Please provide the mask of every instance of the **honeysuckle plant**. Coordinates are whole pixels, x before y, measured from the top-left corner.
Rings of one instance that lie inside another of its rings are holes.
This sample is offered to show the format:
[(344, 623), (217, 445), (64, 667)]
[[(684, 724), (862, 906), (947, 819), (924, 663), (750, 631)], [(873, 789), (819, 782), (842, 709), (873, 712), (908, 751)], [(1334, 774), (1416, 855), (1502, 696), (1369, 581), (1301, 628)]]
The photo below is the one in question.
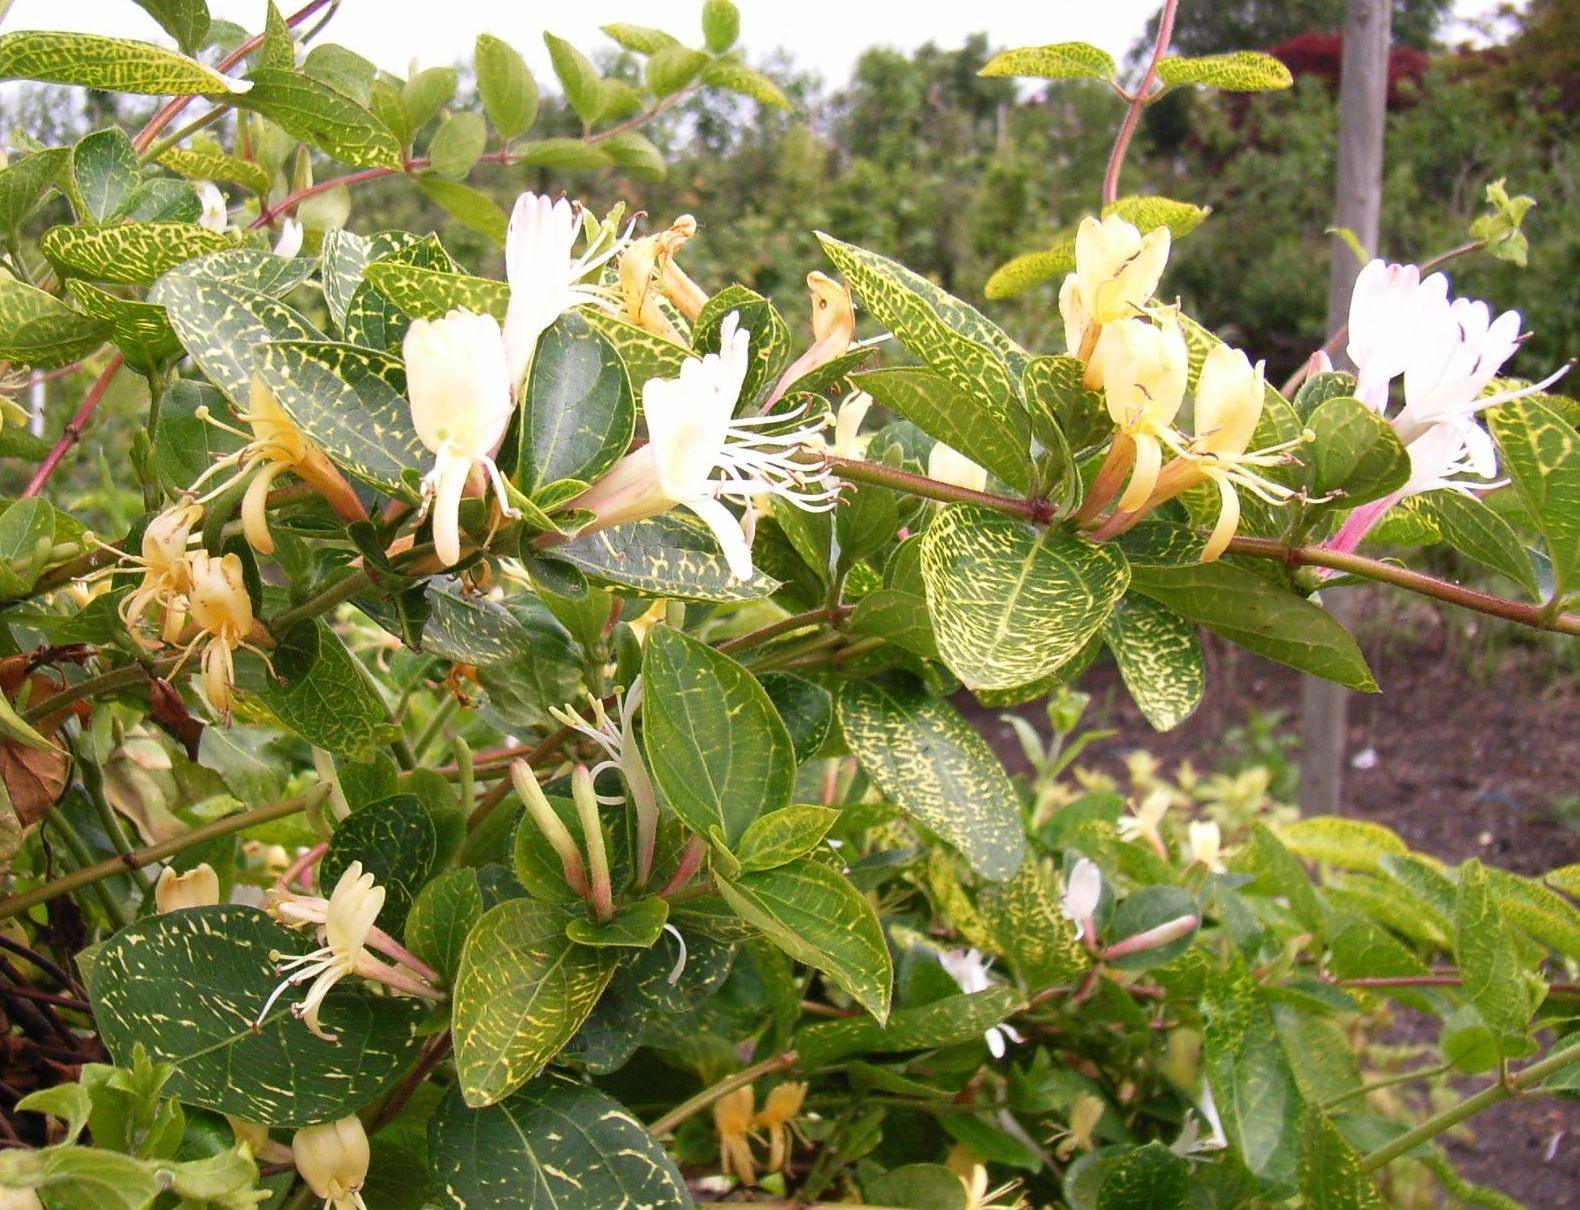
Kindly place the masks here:
[[(1326, 594), (1357, 581), (1560, 636), (1580, 635), (1580, 438), (1552, 367), (1517, 362), (1521, 318), (1456, 296), (1438, 265), (1368, 264), (1347, 327), (1287, 385), (1192, 318), (1170, 290), (1169, 254), (1208, 215), (1191, 203), (1118, 192), (1139, 112), (1170, 89), (1283, 87), (1288, 72), (1264, 55), (1166, 56), (1168, 25), (1139, 85), (1080, 42), (1005, 51), (986, 74), (1108, 80), (1125, 108), (1093, 214), (988, 282), (987, 295), (1040, 288), (1065, 347), (1039, 351), (878, 250), (819, 234), (827, 264), (805, 266), (808, 310), (790, 318), (746, 284), (684, 267), (695, 218), (594, 211), (556, 171), (661, 167), (642, 130), (699, 87), (785, 104), (736, 47), (740, 17), (729, 0), (704, 3), (700, 39), (627, 24), (606, 27), (627, 57), (608, 75), (563, 39), (545, 37), (565, 106), (540, 123), (539, 89), (516, 48), (485, 34), (474, 60), (481, 113), (460, 103), (449, 68), (395, 77), (320, 35), (334, 4), (313, 0), (232, 38), (195, 2), (144, 5), (174, 44), (0, 29), (0, 77), (160, 97), (146, 125), (48, 148), (14, 134), (0, 178), (0, 380), (49, 375), (45, 439), (0, 433), (20, 494), (0, 511), (0, 776), (7, 1047), (46, 1082), (0, 1093), (15, 1145), (0, 1150), (0, 1204), (58, 1207), (803, 1205), (1364, 1206), (1493, 1198), (1453, 1173), (1439, 1139), (1500, 1099), (1574, 1090), (1580, 874), (1571, 866), (1536, 877), (1432, 859), (1380, 825), (1275, 807), (1253, 774), (1166, 784), (1138, 757), (1132, 794), (1082, 769), (1080, 677), (1108, 658), (1149, 723), (1165, 731), (1192, 714), (1208, 679), (1201, 633), (1364, 692), (1380, 688)], [(97, 427), (143, 511), (129, 528), (57, 479), (113, 383), (146, 388), (136, 432)], [(359, 187), (399, 177), (502, 252), (469, 267), (435, 236), (362, 220)], [(1378, 1042), (1402, 1008), (1429, 1022), (1438, 1063), (1400, 1072)], [(1033, 772), (1012, 777), (979, 724), (1008, 709)], [(1500, 216), (1455, 254), (1514, 238), (1528, 204), (1496, 187)], [(1420, 551), (1444, 543), (1482, 570), (1476, 587), (1430, 575)], [(471, 178), (517, 197), (508, 216)]]

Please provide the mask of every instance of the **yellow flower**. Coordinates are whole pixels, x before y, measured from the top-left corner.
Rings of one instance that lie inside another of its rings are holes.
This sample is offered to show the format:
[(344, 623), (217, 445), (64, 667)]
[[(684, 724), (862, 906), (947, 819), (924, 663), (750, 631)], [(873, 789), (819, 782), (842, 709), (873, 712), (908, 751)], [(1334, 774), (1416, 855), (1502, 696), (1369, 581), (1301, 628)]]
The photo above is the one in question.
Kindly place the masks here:
[(1019, 1182), (1012, 1180), (990, 1190), (988, 1184), (989, 1178), (985, 1166), (975, 1163), (969, 1176), (956, 1174), (964, 1189), (964, 1210), (1022, 1210), (1026, 1205), (1025, 1199), (1018, 1191)]
[(1093, 1094), (1083, 1092), (1076, 1099), (1070, 1110), (1068, 1128), (1057, 1136), (1058, 1142), (1055, 1153), (1060, 1160), (1068, 1160), (1077, 1150), (1092, 1151), (1095, 1147), (1095, 1131), (1106, 1109), (1105, 1100)]
[(805, 1082), (786, 1082), (778, 1085), (770, 1091), (763, 1108), (753, 1116), (751, 1125), (766, 1130), (769, 1144), (769, 1157), (766, 1168), (770, 1171), (783, 1171), (790, 1157), (793, 1139), (806, 1139), (794, 1121), (802, 1108), (808, 1086)]
[(806, 280), (811, 300), (811, 320), (814, 342), (783, 373), (768, 398), (766, 408), (779, 400), (790, 386), (809, 373), (848, 351), (854, 339), (856, 327), (854, 307), (848, 288), (821, 272), (813, 271)]
[(622, 317), (631, 323), (663, 338), (682, 345), (689, 343), (676, 328), (659, 304), (659, 296), (664, 295), (687, 320), (695, 321), (708, 297), (674, 261), (676, 253), (696, 232), (696, 221), (691, 215), (683, 215), (676, 219), (668, 230), (634, 241), (625, 248), (618, 263)]
[(1167, 227), (1156, 228), (1143, 237), (1137, 228), (1116, 214), (1100, 220), (1089, 216), (1079, 226), (1075, 242), (1076, 271), (1067, 276), (1060, 291), (1059, 302), (1069, 353), (1087, 362), (1086, 385), (1095, 391), (1104, 385), (1106, 366), (1098, 354), (1099, 337), (1104, 326), (1137, 315), (1142, 305), (1154, 294), (1169, 254), (1170, 238)]
[(207, 863), (201, 863), (187, 872), (178, 874), (173, 866), (166, 866), (155, 885), (155, 900), (158, 912), (165, 913), (189, 908), (216, 905), (219, 900), (219, 883), (214, 869)]
[(212, 708), (228, 723), (233, 703), (234, 653), (239, 648), (249, 648), (267, 660), (267, 656), (249, 641), (255, 622), (250, 595), (247, 590), (242, 561), (234, 552), (217, 558), (205, 551), (198, 551), (191, 557), (191, 586), (188, 600), (192, 619), (201, 630), (193, 643), (204, 642), (201, 664), (204, 690)]
[(987, 470), (942, 441), (934, 444), (929, 454), (927, 469), (929, 478), (977, 492), (984, 491), (987, 483)]
[(1264, 362), (1253, 366), (1244, 353), (1221, 343), (1211, 350), (1204, 361), (1195, 392), (1195, 437), (1188, 448), (1159, 475), (1153, 492), (1141, 507), (1145, 511), (1206, 480), (1215, 484), (1220, 496), (1219, 515), (1201, 557), (1203, 562), (1215, 561), (1224, 551), (1237, 530), (1241, 511), (1236, 488), (1243, 489), (1272, 504), (1284, 503), (1296, 493), (1258, 473), (1254, 468), (1277, 466), (1290, 460), (1289, 450), (1307, 440), (1305, 436), (1255, 452), (1247, 452), (1263, 410), (1265, 398)]
[(1178, 319), (1172, 311), (1162, 311), (1150, 322), (1132, 318), (1105, 325), (1098, 345), (1104, 368), (1104, 387), (1107, 409), (1118, 430), (1116, 449), (1129, 441), (1133, 462), (1129, 482), (1117, 505), (1122, 511), (1133, 511), (1151, 496), (1162, 464), (1164, 444), (1179, 450), (1181, 444), (1171, 425), (1183, 402), (1188, 376), (1188, 353)]
[(713, 1112), (715, 1127), (718, 1134), (722, 1173), (726, 1176), (734, 1176), (747, 1185), (755, 1184), (756, 1178), (756, 1167), (750, 1144), (749, 1134), (752, 1124), (755, 1099), (751, 1085), (746, 1085), (727, 1094), (714, 1103)]
[(166, 642), (174, 642), (184, 624), (186, 616), (185, 596), (191, 587), (191, 569), (188, 548), (193, 530), (203, 517), (203, 506), (185, 501), (167, 509), (149, 522), (142, 536), (140, 557), (117, 551), (119, 558), (142, 568), (143, 582), (123, 599), (119, 607), (119, 615), (129, 631), (136, 637), (136, 627), (156, 603), (163, 609), (162, 634)]
[(1161, 857), (1167, 856), (1160, 830), (1160, 826), (1171, 803), (1172, 795), (1165, 789), (1156, 789), (1149, 793), (1130, 813), (1121, 817), (1118, 822), (1118, 833), (1121, 838), (1128, 841), (1143, 840)]
[(360, 1119), (352, 1115), (334, 1122), (298, 1130), (293, 1137), (292, 1152), (297, 1170), (316, 1195), (323, 1198), (326, 1210), (368, 1210), (360, 1192), (366, 1179), (370, 1162), (370, 1145)]

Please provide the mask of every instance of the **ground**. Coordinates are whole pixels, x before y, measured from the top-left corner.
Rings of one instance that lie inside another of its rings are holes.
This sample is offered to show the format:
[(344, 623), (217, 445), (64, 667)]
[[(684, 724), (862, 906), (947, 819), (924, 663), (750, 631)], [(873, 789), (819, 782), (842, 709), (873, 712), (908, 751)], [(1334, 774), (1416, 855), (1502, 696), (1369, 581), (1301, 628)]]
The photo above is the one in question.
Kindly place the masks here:
[[(1361, 635), (1382, 693), (1350, 698), (1347, 759), (1373, 750), (1376, 762), (1345, 770), (1343, 813), (1391, 826), (1413, 847), (1452, 863), (1471, 856), (1530, 875), (1580, 860), (1580, 680), (1560, 667), (1552, 648), (1487, 645), (1485, 633), (1467, 628), (1463, 618), (1388, 615), (1388, 634)], [(1093, 698), (1084, 725), (1115, 728), (1119, 734), (1094, 746), (1083, 759), (1123, 776), (1123, 753), (1145, 746), (1170, 770), (1182, 759), (1210, 771), (1220, 736), (1256, 711), (1282, 711), (1284, 730), (1299, 735), (1299, 674), (1208, 638), (1208, 690), (1196, 714), (1170, 733), (1154, 733), (1124, 691), (1111, 664), (1092, 669), (1079, 686)], [(1536, 1210), (1580, 1207), (1580, 1102), (1543, 1098), (1501, 1105), (1474, 1119), (1474, 1139), (1450, 1140), (1449, 1151), (1467, 1178), (1493, 1186)], [(1026, 771), (1026, 762), (1009, 729), (999, 724), (991, 738), (1013, 772)], [(1370, 604), (1398, 611), (1397, 602), (1378, 596)], [(1026, 716), (1047, 723), (1035, 705)], [(1406, 1036), (1421, 1026), (1400, 1022)], [(990, 725), (991, 712), (982, 712), (978, 724)]]

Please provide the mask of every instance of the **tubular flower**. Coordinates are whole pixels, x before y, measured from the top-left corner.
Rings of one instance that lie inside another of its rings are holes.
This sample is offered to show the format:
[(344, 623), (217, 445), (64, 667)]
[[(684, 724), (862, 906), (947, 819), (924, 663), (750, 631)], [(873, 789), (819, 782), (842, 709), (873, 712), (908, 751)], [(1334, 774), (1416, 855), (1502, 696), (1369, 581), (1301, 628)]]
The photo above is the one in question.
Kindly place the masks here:
[(754, 1114), (751, 1120), (752, 1126), (766, 1131), (769, 1146), (768, 1171), (783, 1171), (790, 1158), (793, 1140), (807, 1141), (795, 1121), (803, 1105), (808, 1086), (806, 1082), (785, 1082), (777, 1085), (769, 1092), (762, 1109)]
[(936, 442), (929, 453), (927, 468), (929, 478), (945, 483), (979, 492), (984, 491), (987, 484), (987, 470), (944, 442)]
[(344, 478), (318, 447), (305, 436), (279, 404), (260, 376), (252, 378), (247, 410), (237, 414), (251, 432), (236, 429), (212, 416), (206, 409), (200, 409), (199, 416), (215, 426), (245, 438), (246, 444), (238, 451), (220, 459), (187, 488), (193, 494), (217, 472), (234, 467), (236, 472), (198, 499), (205, 504), (250, 478), (241, 509), (245, 535), (255, 550), (268, 555), (276, 549), (267, 524), (267, 498), (276, 476), (285, 471), (292, 472), (323, 494), (340, 516), (349, 520), (365, 518), (365, 510)]
[(585, 280), (623, 249), (626, 242), (600, 227), (580, 256), (573, 251), (584, 226), (582, 207), (564, 198), (554, 201), (527, 191), (518, 198), (509, 223), (506, 247), (506, 272), (511, 294), (502, 334), (510, 394), (518, 393), (525, 379), (541, 335), (564, 313), (585, 303), (613, 311), (617, 304), (612, 290)]
[(292, 1141), (292, 1154), (298, 1172), (316, 1195), (323, 1198), (325, 1210), (368, 1210), (360, 1192), (366, 1180), (370, 1163), (370, 1148), (368, 1138), (360, 1120), (354, 1114), (337, 1121), (297, 1130)]
[(1158, 480), (1165, 443), (1178, 451), (1182, 447), (1171, 425), (1183, 401), (1188, 375), (1188, 354), (1178, 320), (1172, 311), (1164, 311), (1152, 323), (1131, 319), (1105, 325), (1098, 354), (1104, 362), (1104, 390), (1108, 412), (1119, 431), (1114, 447), (1121, 450), (1128, 441), (1133, 462), (1129, 482), (1117, 505), (1123, 511), (1133, 511), (1145, 504)]
[(580, 850), (569, 830), (548, 801), (530, 766), (523, 760), (516, 760), (508, 767), (512, 783), (528, 815), (543, 834), (560, 859), (567, 886), (580, 897), (587, 898), (590, 890), (585, 863)]
[[(441, 997), (426, 982), (407, 972), (383, 962), (366, 952), (375, 921), (387, 894), (370, 873), (364, 873), (360, 862), (351, 862), (323, 907), (317, 933), (323, 945), (307, 954), (282, 958), (276, 955), (277, 969), (288, 973), (266, 1001), (257, 1019), (260, 1025), (277, 999), (289, 989), (310, 982), (306, 996), (291, 1009), (293, 1015), (303, 1020), (314, 1035), (331, 1042), (338, 1039), (321, 1026), (319, 1016), (324, 999), (338, 982), (351, 974), (374, 979), (404, 994), (436, 999)], [(296, 922), (309, 919), (312, 901), (304, 897), (283, 897), (296, 902)], [(292, 911), (283, 911), (277, 898), (270, 911), (292, 923)]]
[(811, 319), (814, 340), (808, 349), (784, 371), (768, 398), (766, 407), (771, 408), (791, 385), (807, 374), (848, 351), (854, 339), (856, 327), (854, 307), (848, 288), (821, 272), (813, 271), (806, 279), (811, 299)]
[(751, 1085), (746, 1085), (725, 1095), (714, 1103), (713, 1112), (715, 1128), (719, 1138), (721, 1169), (724, 1176), (734, 1176), (747, 1186), (756, 1182), (756, 1162), (751, 1149), (749, 1135), (752, 1125), (755, 1098)]
[[(558, 708), (550, 707), (549, 712), (558, 722), (592, 740), (603, 750), (607, 758), (591, 767), (590, 776), (595, 781), (599, 774), (610, 769), (617, 771), (627, 787), (636, 821), (636, 878), (638, 886), (645, 885), (651, 874), (659, 815), (656, 789), (643, 759), (640, 746), (635, 737), (634, 718), (642, 700), (642, 683), (639, 675), (626, 692), (615, 694), (615, 715), (611, 716), (600, 699), (589, 693), (587, 697), (593, 714), (590, 722), (568, 705)], [(597, 802), (612, 805), (625, 801), (619, 796), (597, 796)]]
[(1118, 835), (1126, 841), (1145, 840), (1160, 857), (1167, 856), (1160, 829), (1161, 824), (1171, 803), (1171, 796), (1167, 790), (1159, 789), (1151, 792), (1127, 814), (1118, 819)]
[(1102, 1098), (1090, 1093), (1082, 1092), (1070, 1108), (1068, 1128), (1057, 1135), (1058, 1143), (1054, 1154), (1061, 1160), (1068, 1161), (1077, 1150), (1092, 1151), (1096, 1148), (1095, 1132), (1106, 1110), (1106, 1103)]
[(431, 509), (436, 554), (447, 567), (461, 560), (459, 509), (462, 495), (476, 471), (485, 473), (507, 515), (511, 515), (506, 489), (493, 457), (515, 410), (512, 372), (499, 326), (492, 317), (454, 309), (438, 320), (414, 320), (405, 336), (403, 348), (413, 426), (426, 448), (435, 455), (433, 466), (422, 481), (423, 495)]
[[(949, 975), (953, 978), (964, 994), (971, 994), (989, 989), (993, 985), (987, 975), (991, 964), (977, 949), (943, 951), (939, 955), (939, 961)], [(1006, 1023), (985, 1030), (984, 1038), (990, 1052), (995, 1059), (1001, 1059), (1006, 1052), (1006, 1038), (1019, 1043), (1024, 1040), (1015, 1029)]]
[(1439, 272), (1422, 280), (1418, 266), (1390, 264), (1376, 258), (1364, 267), (1355, 282), (1350, 302), (1347, 353), (1357, 367), (1356, 397), (1378, 412), (1386, 410), (1390, 382), (1404, 372), (1420, 334), (1439, 326), (1447, 307), (1448, 279)]
[(1019, 1181), (1012, 1180), (995, 1188), (989, 1188), (989, 1176), (984, 1165), (974, 1164), (969, 1176), (957, 1175), (963, 1187), (964, 1193), (963, 1210), (1023, 1210), (1027, 1203), (1019, 1191)]
[(198, 221), (199, 225), (216, 232), (223, 232), (228, 228), (229, 220), (226, 199), (219, 189), (210, 181), (201, 181), (195, 187), (201, 207), (201, 213)]
[(833, 437), (829, 450), (835, 456), (852, 459), (860, 459), (864, 443), (861, 438), (860, 428), (874, 401), (868, 393), (858, 390), (851, 393), (841, 402), (836, 412)]
[(190, 908), (215, 905), (219, 902), (219, 886), (217, 874), (208, 863), (201, 863), (184, 873), (177, 873), (173, 866), (167, 866), (162, 872), (154, 888), (156, 908), (160, 914)]
[(1201, 557), (1203, 562), (1217, 560), (1237, 531), (1241, 511), (1237, 487), (1271, 504), (1280, 504), (1295, 496), (1295, 491), (1258, 473), (1256, 468), (1276, 466), (1289, 462), (1289, 451), (1307, 440), (1307, 435), (1254, 452), (1247, 452), (1263, 410), (1265, 395), (1264, 362), (1253, 367), (1244, 353), (1221, 343), (1211, 350), (1204, 361), (1195, 392), (1195, 418), (1196, 436), (1184, 454), (1164, 468), (1143, 508), (1150, 509), (1200, 483), (1212, 482), (1219, 492), (1221, 509)]
[[(163, 636), (167, 642), (174, 642), (185, 623), (187, 594), (191, 587), (191, 565), (188, 548), (194, 528), (201, 521), (204, 511), (201, 505), (185, 502), (168, 508), (149, 522), (142, 536), (140, 557), (117, 551), (118, 558), (142, 569), (142, 583), (121, 601), (118, 612), (128, 631), (136, 637), (136, 629), (150, 608), (157, 604), (163, 609)], [(112, 574), (123, 569), (115, 568), (104, 574)]]
[(1200, 863), (1215, 873), (1224, 873), (1226, 868), (1221, 856), (1221, 833), (1218, 823), (1209, 821), (1192, 821), (1188, 826), (1188, 842), (1193, 862)]
[(301, 222), (293, 218), (287, 218), (282, 221), (280, 234), (272, 250), (274, 255), (288, 259), (296, 257), (303, 246), (304, 230)]
[(1071, 870), (1060, 905), (1061, 913), (1076, 925), (1076, 938), (1095, 944), (1095, 931), (1094, 916), (1101, 897), (1102, 879), (1099, 867), (1089, 859), (1081, 858)]
[(1158, 227), (1143, 237), (1137, 228), (1116, 214), (1100, 220), (1089, 215), (1079, 226), (1075, 242), (1076, 271), (1067, 276), (1060, 290), (1059, 303), (1069, 353), (1087, 363), (1085, 379), (1088, 389), (1102, 389), (1106, 371), (1099, 347), (1099, 337), (1104, 326), (1134, 317), (1155, 292), (1169, 255), (1170, 237), (1167, 227)]
[(191, 583), (188, 601), (192, 619), (201, 631), (192, 643), (204, 643), (201, 664), (204, 691), (212, 708), (228, 723), (233, 703), (234, 653), (239, 647), (253, 650), (267, 661), (268, 657), (249, 640), (256, 625), (251, 600), (246, 586), (242, 562), (234, 552), (219, 558), (200, 550), (191, 556)]
[(663, 513), (676, 505), (690, 509), (710, 528), (722, 549), (734, 577), (745, 580), (752, 575), (750, 544), (739, 522), (721, 502), (724, 497), (747, 503), (760, 494), (779, 497), (806, 511), (830, 511), (839, 494), (824, 465), (804, 458), (803, 446), (819, 439), (824, 419), (789, 432), (767, 433), (758, 430), (765, 424), (784, 424), (785, 416), (732, 418), (748, 366), (750, 333), (738, 327), (739, 314), (732, 312), (720, 327), (721, 351), (685, 361), (677, 379), (650, 379), (642, 389), (649, 444), (628, 455), (570, 506), (596, 514), (580, 532), (584, 534)]

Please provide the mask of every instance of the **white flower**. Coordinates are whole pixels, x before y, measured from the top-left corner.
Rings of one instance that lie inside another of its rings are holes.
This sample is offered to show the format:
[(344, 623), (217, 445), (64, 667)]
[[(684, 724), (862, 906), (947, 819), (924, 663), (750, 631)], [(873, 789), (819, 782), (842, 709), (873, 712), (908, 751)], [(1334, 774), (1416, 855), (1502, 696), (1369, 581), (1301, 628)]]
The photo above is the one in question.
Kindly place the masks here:
[(859, 390), (853, 392), (844, 399), (837, 410), (830, 452), (839, 457), (854, 459), (862, 457), (861, 425), (874, 401), (868, 393)]
[[(938, 954), (939, 962), (955, 981), (963, 994), (971, 994), (988, 990), (993, 986), (987, 975), (991, 964), (976, 948), (971, 949), (942, 951)], [(1006, 1023), (985, 1030), (984, 1039), (994, 1059), (1002, 1059), (1006, 1051), (1006, 1037), (1018, 1043), (1024, 1040), (1016, 1030)]]
[(542, 333), (564, 313), (582, 304), (592, 304), (611, 310), (617, 309), (617, 298), (612, 290), (584, 280), (620, 251), (625, 242), (600, 231), (579, 257), (573, 251), (583, 226), (581, 206), (562, 197), (557, 202), (527, 191), (518, 197), (509, 223), (506, 248), (506, 272), (511, 292), (503, 332), (510, 390), (520, 391)]
[(316, 1195), (323, 1198), (326, 1210), (368, 1210), (360, 1192), (366, 1180), (370, 1163), (370, 1146), (365, 1130), (355, 1114), (337, 1121), (298, 1130), (292, 1139), (292, 1154), (298, 1172)]
[(446, 567), (459, 561), (461, 555), (458, 514), (461, 498), (474, 469), (481, 468), (492, 483), (508, 515), (507, 493), (493, 456), (506, 431), (515, 407), (505, 346), (498, 324), (492, 317), (454, 309), (438, 321), (414, 320), (404, 339), (403, 349), (413, 424), (420, 439), (436, 458), (423, 483), (424, 498), (431, 502), (436, 553)]
[(1091, 939), (1094, 929), (1093, 917), (1101, 897), (1102, 879), (1099, 867), (1088, 858), (1080, 858), (1071, 871), (1060, 904), (1062, 914), (1076, 924), (1076, 939)]
[(318, 1015), (325, 997), (341, 979), (358, 972), (364, 961), (368, 935), (385, 901), (386, 890), (376, 884), (373, 874), (363, 872), (360, 862), (353, 862), (344, 872), (328, 900), (320, 933), (325, 944), (308, 954), (281, 959), (278, 969), (292, 971), (273, 991), (258, 1016), (259, 1023), (265, 1018), (276, 999), (290, 987), (311, 981), (307, 996), (292, 1008), (293, 1014), (304, 1020), (312, 1034), (333, 1042), (337, 1038), (322, 1028)]
[(280, 234), (273, 249), (274, 255), (284, 258), (294, 258), (301, 250), (304, 232), (302, 223), (293, 218), (286, 218), (282, 224)]
[(1221, 856), (1221, 833), (1218, 823), (1209, 821), (1192, 821), (1188, 826), (1188, 843), (1193, 861), (1202, 864), (1212, 871), (1219, 873), (1225, 872), (1226, 868)]
[(963, 454), (943, 442), (936, 442), (929, 453), (927, 468), (929, 478), (958, 487), (980, 492), (985, 490), (987, 482), (987, 471)]
[(201, 863), (184, 873), (177, 873), (173, 866), (167, 866), (162, 872), (155, 886), (155, 901), (158, 912), (165, 913), (190, 908), (215, 905), (219, 900), (219, 885), (216, 871), (207, 863)]
[(710, 528), (720, 545), (734, 577), (745, 580), (752, 575), (750, 544), (740, 523), (721, 501), (725, 498), (748, 504), (757, 495), (776, 496), (806, 511), (828, 511), (835, 506), (838, 493), (824, 465), (808, 456), (807, 443), (819, 442), (824, 419), (792, 431), (771, 433), (758, 431), (764, 425), (783, 426), (786, 416), (732, 417), (749, 365), (749, 332), (739, 328), (739, 315), (731, 312), (720, 327), (720, 352), (686, 360), (675, 379), (651, 379), (642, 388), (649, 442), (626, 457), (570, 506), (595, 513), (582, 534), (659, 514), (679, 505), (690, 509)]
[(1168, 789), (1157, 789), (1148, 794), (1138, 805), (1134, 805), (1131, 812), (1121, 817), (1117, 824), (1119, 836), (1126, 841), (1144, 840), (1158, 852), (1163, 853), (1163, 844), (1160, 827), (1170, 805), (1171, 798)]
[(1363, 268), (1354, 285), (1349, 312), (1347, 353), (1357, 367), (1357, 397), (1378, 412), (1385, 410), (1391, 381), (1405, 371), (1419, 340), (1440, 327), (1447, 311), (1448, 279), (1439, 272), (1422, 280), (1418, 266), (1393, 264), (1375, 258)]
[(226, 200), (221, 192), (212, 182), (202, 181), (197, 184), (196, 191), (202, 208), (198, 224), (215, 232), (224, 232), (230, 224)]

